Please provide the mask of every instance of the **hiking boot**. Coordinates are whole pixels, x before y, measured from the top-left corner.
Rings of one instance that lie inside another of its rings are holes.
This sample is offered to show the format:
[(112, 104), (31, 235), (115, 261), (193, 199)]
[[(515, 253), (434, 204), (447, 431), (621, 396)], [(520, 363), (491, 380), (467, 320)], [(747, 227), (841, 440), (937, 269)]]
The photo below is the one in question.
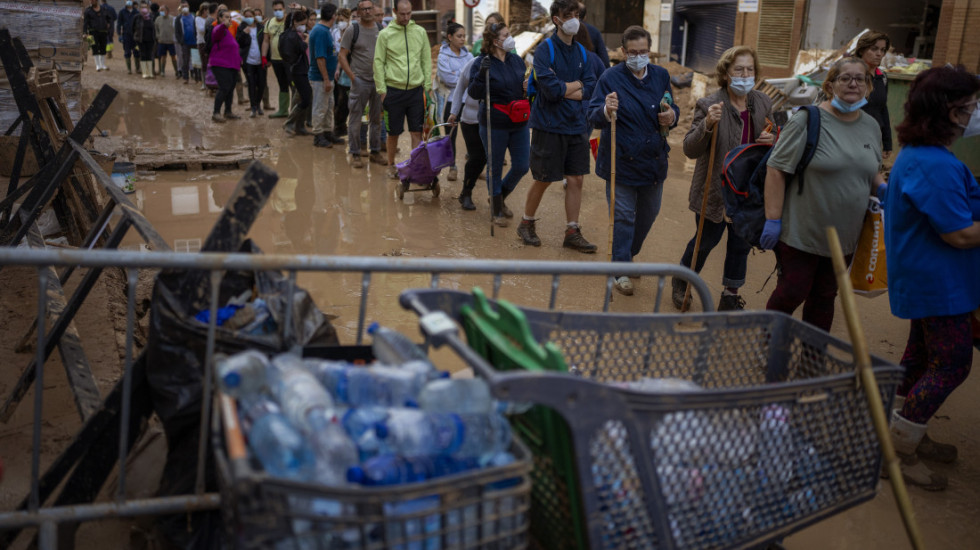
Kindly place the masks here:
[(364, 169), (364, 164), (361, 158), (360, 154), (354, 153), (351, 160), (351, 166), (356, 169)]
[(525, 244), (533, 246), (541, 246), (541, 241), (536, 234), (535, 227), (535, 220), (522, 220), (517, 228), (517, 233)]
[(379, 152), (375, 151), (370, 153), (369, 157), (369, 161), (373, 163), (378, 164), (382, 166), (387, 166), (388, 162), (385, 156), (384, 156)]
[(687, 289), (687, 282), (677, 278), (672, 278), (672, 292), (671, 296), (673, 305), (678, 309), (682, 309)]
[(227, 120), (219, 113), (214, 113), (212, 116), (212, 121), (218, 123), (223, 123)]
[(729, 311), (744, 310), (746, 302), (739, 294), (727, 294), (723, 293), (718, 304), (717, 311)]
[(628, 296), (632, 296), (634, 292), (634, 287), (629, 277), (627, 276), (622, 276), (617, 278), (616, 279), (614, 285), (615, 289), (622, 294)]
[(450, 170), (447, 176), (447, 180), (450, 181), (457, 181), (458, 173), (457, 167), (453, 166)]
[(587, 241), (582, 234), (579, 227), (570, 227), (566, 230), (563, 247), (570, 248), (579, 252), (591, 254), (596, 252), (597, 246)]

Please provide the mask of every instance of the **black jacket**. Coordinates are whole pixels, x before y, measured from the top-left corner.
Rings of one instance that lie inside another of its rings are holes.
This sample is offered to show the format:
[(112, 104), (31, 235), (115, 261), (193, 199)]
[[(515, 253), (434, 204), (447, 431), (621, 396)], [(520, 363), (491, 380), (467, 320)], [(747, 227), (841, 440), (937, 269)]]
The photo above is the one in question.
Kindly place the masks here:
[(284, 31), (281, 35), (279, 41), (279, 50), (282, 59), (292, 76), (308, 76), (309, 66), (309, 61), (306, 54), (307, 50), (307, 45), (299, 34), (295, 29), (291, 28)]
[[(247, 59), (252, 40), (250, 34), (246, 28), (240, 26), (237, 32), (236, 37), (239, 47), (239, 51), (243, 68), (247, 63)], [(259, 45), (259, 51), (261, 56), (261, 45), (263, 41), (264, 33), (263, 25), (257, 25), (256, 40)]]
[(154, 21), (152, 14), (148, 19), (144, 19), (141, 14), (137, 14), (132, 23), (134, 41), (138, 43), (148, 43), (156, 41)]
[(106, 10), (104, 6), (100, 6), (100, 10), (96, 11), (90, 6), (84, 10), (83, 19), (83, 31), (86, 35), (95, 32), (107, 33), (111, 30), (113, 18), (110, 13)]
[(887, 76), (884, 73), (873, 75), (872, 92), (868, 98), (868, 102), (862, 109), (876, 120), (881, 128), (882, 136), (882, 151), (893, 151), (890, 118), (887, 103)]

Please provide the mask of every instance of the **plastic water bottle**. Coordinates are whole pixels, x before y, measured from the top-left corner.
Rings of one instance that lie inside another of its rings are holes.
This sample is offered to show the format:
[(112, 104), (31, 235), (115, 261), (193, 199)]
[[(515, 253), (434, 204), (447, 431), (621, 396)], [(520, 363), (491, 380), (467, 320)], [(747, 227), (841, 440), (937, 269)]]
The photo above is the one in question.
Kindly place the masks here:
[(346, 474), (347, 470), (359, 462), (358, 450), (336, 417), (330, 412), (320, 409), (313, 409), (307, 414), (306, 423), (310, 430), (308, 436), (316, 458), (316, 466), (315, 479), (319, 482), (327, 485), (336, 486), (344, 485), (347, 481)]
[(451, 455), (457, 457), (486, 457), (505, 450), (510, 443), (511, 433), (507, 420), (498, 414), (472, 414), (430, 413), (413, 409), (390, 409), (388, 420), (376, 426), (378, 437), (394, 452), (407, 457), (422, 456)]
[(264, 468), (271, 475), (290, 479), (307, 481), (313, 478), (315, 463), (315, 457), (312, 449), (303, 437), (288, 421), (274, 402), (261, 396), (245, 396), (239, 403), (243, 429), (246, 433), (249, 446)]
[[(431, 511), (436, 512), (439, 505), (439, 496), (432, 496), (401, 502), (384, 504), (384, 511), (386, 518), (386, 535), (391, 548), (395, 550), (439, 550), (441, 546), (440, 538), (437, 533), (441, 530), (440, 514), (436, 513), (418, 517), (420, 513)], [(419, 540), (415, 537), (430, 533), (435, 536)], [(404, 516), (411, 516), (411, 519), (405, 519)], [(416, 539), (409, 542), (410, 538)], [(395, 542), (400, 540), (402, 544)]]
[(465, 379), (446, 378), (430, 381), (425, 385), (419, 395), (418, 404), (421, 409), (431, 412), (440, 412), (466, 414), (486, 414), (494, 411), (507, 415), (525, 413), (534, 404), (526, 403), (506, 402), (493, 400), (487, 383), (482, 379), (477, 378)]
[(226, 394), (236, 398), (251, 394), (259, 394), (267, 385), (267, 371), (269, 362), (265, 355), (257, 351), (249, 350), (219, 360), (216, 365), (222, 389)]
[(396, 365), (402, 368), (415, 371), (431, 379), (445, 378), (449, 374), (439, 370), (432, 364), (427, 355), (420, 347), (403, 334), (390, 328), (384, 327), (375, 322), (368, 327), (368, 332), (372, 337), (372, 350), (375, 357), (379, 362), (391, 365)]
[(778, 496), (784, 496), (786, 486), (790, 481), (794, 472), (794, 465), (792, 457), (796, 455), (790, 429), (789, 409), (777, 404), (771, 404), (762, 408), (760, 415), (760, 423), (758, 452), (759, 459), (757, 467), (763, 488), (768, 491), (775, 491)]
[(334, 402), (330, 395), (310, 372), (306, 370), (301, 359), (297, 356), (292, 354), (280, 354), (273, 359), (270, 383), (273, 387), (273, 392), (284, 413), (291, 423), (307, 435), (311, 434), (312, 430), (308, 423), (309, 412), (319, 409), (327, 413), (334, 409)]
[(342, 425), (357, 447), (360, 459), (364, 461), (379, 454), (383, 449), (376, 431), (377, 425), (385, 421), (388, 416), (388, 409), (380, 407), (363, 407), (349, 409), (340, 416)]
[(428, 379), (427, 375), (413, 370), (383, 365), (376, 365), (369, 367), (358, 367), (345, 363), (326, 361), (308, 361), (304, 364), (332, 395), (336, 403), (356, 407), (375, 406), (390, 407), (417, 406), (419, 393)]
[(659, 378), (645, 377), (625, 384), (631, 390), (651, 393), (690, 392), (702, 391), (703, 388), (688, 380), (675, 378)]
[(423, 481), (475, 468), (477, 464), (474, 459), (459, 460), (449, 457), (420, 457), (408, 458), (390, 454), (384, 454), (364, 461), (361, 465), (350, 468), (347, 473), (347, 478), (349, 482), (370, 486), (383, 486), (417, 482)]

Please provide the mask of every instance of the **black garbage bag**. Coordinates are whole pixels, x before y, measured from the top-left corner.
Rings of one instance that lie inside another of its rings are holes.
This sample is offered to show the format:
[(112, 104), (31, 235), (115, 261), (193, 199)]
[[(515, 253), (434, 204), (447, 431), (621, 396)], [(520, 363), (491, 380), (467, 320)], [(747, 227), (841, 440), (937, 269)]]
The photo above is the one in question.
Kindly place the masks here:
[[(186, 288), (187, 270), (173, 270), (159, 273), (154, 287), (147, 354), (147, 376), (155, 412), (162, 421), (169, 451), (157, 496), (168, 496), (194, 493), (196, 475), (203, 379), (208, 325), (194, 318), (199, 312), (190, 297), (196, 293)], [(335, 330), (304, 289), (295, 287), (292, 296), (288, 296), (289, 280), (278, 271), (226, 272), (219, 290), (219, 308), (248, 289), (254, 289), (267, 304), (276, 328), (271, 334), (251, 334), (216, 326), (215, 353), (233, 354), (246, 349), (255, 349), (271, 354), (288, 350), (294, 346), (339, 346)], [(162, 517), (157, 527), (173, 544), (186, 549), (208, 549), (221, 547), (221, 521), (218, 512)], [(217, 492), (212, 453), (209, 449), (205, 471), (206, 491)], [(245, 241), (241, 252), (261, 253), (251, 241)], [(287, 303), (291, 298), (293, 302), (291, 319), (286, 319)], [(289, 339), (283, 335), (287, 323), (291, 323)]]

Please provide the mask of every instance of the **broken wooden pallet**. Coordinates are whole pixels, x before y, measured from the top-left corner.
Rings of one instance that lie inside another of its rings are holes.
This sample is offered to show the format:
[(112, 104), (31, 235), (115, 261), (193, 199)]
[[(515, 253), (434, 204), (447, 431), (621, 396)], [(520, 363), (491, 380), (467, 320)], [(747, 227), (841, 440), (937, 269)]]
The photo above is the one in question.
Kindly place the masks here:
[(243, 168), (255, 160), (269, 156), (270, 146), (263, 146), (246, 146), (225, 150), (211, 150), (201, 147), (185, 150), (141, 148), (130, 149), (119, 156), (128, 156), (130, 162), (135, 164), (137, 170), (182, 170), (195, 171), (214, 169)]

